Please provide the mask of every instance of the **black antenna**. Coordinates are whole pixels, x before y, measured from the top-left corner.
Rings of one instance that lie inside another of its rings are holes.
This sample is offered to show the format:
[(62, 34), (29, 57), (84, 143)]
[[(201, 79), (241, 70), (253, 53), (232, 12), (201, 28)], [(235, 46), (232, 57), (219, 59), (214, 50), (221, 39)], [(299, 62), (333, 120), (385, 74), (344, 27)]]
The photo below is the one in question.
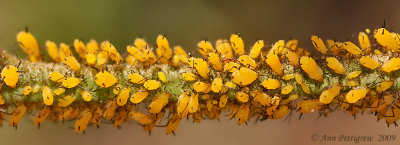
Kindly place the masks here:
[(386, 22), (385, 18), (382, 26), (382, 28), (385, 28), (385, 22), (386, 24), (385, 20)]

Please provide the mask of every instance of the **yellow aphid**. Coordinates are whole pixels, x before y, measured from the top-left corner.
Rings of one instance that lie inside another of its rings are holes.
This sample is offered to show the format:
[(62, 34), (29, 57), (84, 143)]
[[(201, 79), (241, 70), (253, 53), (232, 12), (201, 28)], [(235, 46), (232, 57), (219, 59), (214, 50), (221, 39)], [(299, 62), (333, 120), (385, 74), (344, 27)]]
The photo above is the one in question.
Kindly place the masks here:
[(224, 108), (226, 106), (228, 99), (229, 96), (225, 94), (223, 94), (220, 98), (219, 102), (219, 106), (220, 108)]
[(168, 123), (165, 129), (166, 129), (166, 134), (168, 135), (170, 134), (174, 134), (175, 136), (175, 132), (177, 129), (181, 120), (182, 119), (178, 116), (180, 115), (173, 114), (169, 121), (168, 122)]
[(183, 64), (187, 63), (187, 58), (181, 55), (174, 55), (172, 60), (172, 64), (175, 66), (177, 66), (181, 63), (185, 63)]
[(86, 44), (87, 53), (96, 55), (97, 54), (99, 50), (99, 46), (96, 40), (92, 39)]
[(174, 49), (174, 54), (177, 55), (181, 55), (185, 57), (186, 58), (190, 57), (189, 56), (184, 49), (180, 46), (175, 46)]
[(322, 92), (319, 99), (321, 103), (325, 104), (329, 104), (334, 98), (334, 97), (338, 96), (342, 87), (338, 84), (336, 84), (332, 86)]
[(82, 96), (83, 100), (87, 102), (91, 101), (92, 97), (89, 91), (81, 91), (80, 94)]
[(225, 86), (232, 89), (236, 88), (236, 84), (231, 82), (227, 82), (226, 81)]
[(327, 49), (323, 41), (320, 37), (313, 35), (312, 34), (311, 39), (312, 43), (315, 48), (320, 52), (323, 54), (326, 54), (327, 53)]
[(390, 80), (386, 80), (388, 81), (384, 81), (378, 84), (377, 88), (376, 86), (376, 91), (380, 93), (385, 91), (390, 88), (390, 87), (394, 85), (394, 81)]
[(381, 67), (381, 70), (386, 72), (390, 72), (395, 71), (399, 69), (400, 69), (400, 58), (396, 57), (395, 57), (393, 58), (392, 58), (388, 61), (384, 63)]
[(365, 87), (361, 87), (361, 88), (354, 89), (349, 91), (346, 95), (346, 101), (350, 103), (355, 103), (359, 100), (365, 97), (366, 95), (369, 91), (369, 89)]
[(157, 59), (154, 53), (151, 49), (147, 49), (143, 50), (144, 57), (145, 57), (148, 63), (154, 63), (158, 60)]
[(65, 58), (73, 55), (71, 50), (69, 46), (64, 43), (60, 43), (60, 52), (59, 50), (60, 56), (60, 60), (61, 62), (65, 62)]
[(335, 43), (335, 40), (329, 39), (326, 40), (326, 45), (329, 50), (330, 51), (331, 51), (331, 47), (333, 47)]
[(267, 79), (262, 82), (262, 86), (266, 89), (270, 90), (271, 89), (276, 89), (281, 87), (281, 82), (279, 80), (275, 79)]
[(74, 56), (68, 56), (67, 58), (66, 56), (64, 63), (71, 69), (78, 72), (80, 71), (80, 64), (76, 59)]
[(210, 69), (209, 70), (207, 62), (204, 59), (198, 58), (197, 57), (194, 61), (194, 66), (198, 73), (202, 78), (207, 79), (209, 75)]
[(138, 91), (131, 96), (130, 101), (135, 104), (139, 103), (145, 99), (150, 93), (149, 91), (145, 90), (140, 90)]
[(158, 77), (161, 81), (165, 83), (166, 81), (167, 83), (167, 78), (165, 74), (164, 73), (160, 71), (159, 73), (158, 71)]
[(196, 75), (192, 73), (188, 72), (183, 73), (181, 74), (182, 78), (186, 81), (193, 81), (198, 79)]
[(113, 94), (115, 95), (119, 94), (119, 93), (121, 89), (121, 85), (119, 84), (117, 84), (113, 89)]
[(340, 74), (344, 74), (346, 73), (345, 70), (344, 66), (334, 57), (328, 57), (326, 58), (327, 66), (331, 69), (336, 73)]
[(348, 80), (347, 82), (346, 80), (345, 86), (354, 87), (359, 85), (359, 81), (357, 80)]
[(160, 82), (156, 80), (148, 80), (142, 85), (148, 90), (154, 90), (159, 88), (160, 86), (161, 88), (161, 82)]
[(186, 117), (189, 112), (188, 108), (187, 108), (190, 98), (188, 95), (189, 95), (189, 92), (188, 91), (184, 91), (178, 98), (177, 105), (176, 104), (177, 108), (177, 110), (176, 108), (179, 117)]
[(216, 49), (222, 59), (228, 59), (233, 58), (233, 54), (232, 49), (230, 44), (227, 39), (221, 40), (223, 39), (218, 39), (216, 42)]
[(155, 98), (149, 106), (148, 109), (149, 107), (149, 113), (154, 113), (152, 114), (159, 113), (164, 107), (164, 106), (168, 104), (169, 98), (171, 95), (169, 93), (165, 92), (161, 94), (156, 98)]
[(249, 56), (254, 59), (258, 58), (258, 55), (259, 57), (261, 51), (264, 46), (264, 41), (262, 40), (258, 40), (253, 46), (250, 51)]
[(163, 35), (158, 35), (157, 38), (156, 43), (157, 41), (157, 46), (158, 48), (162, 48), (167, 49), (165, 48), (170, 48), (169, 43), (165, 36)]
[(287, 41), (286, 46), (285, 44), (285, 48), (288, 48), (290, 50), (296, 50), (296, 49), (298, 46), (298, 40), (294, 39)]
[(400, 46), (400, 34), (393, 32), (392, 34), (398, 46), (398, 50)]
[(282, 106), (278, 106), (280, 107), (276, 109), (278, 110), (275, 110), (272, 116), (272, 119), (280, 119), (284, 117), (288, 114), (290, 109), (289, 109), (287, 105), (280, 105)]
[(218, 77), (219, 78), (215, 78), (212, 83), (211, 85), (211, 89), (214, 93), (218, 93), (222, 90), (223, 84), (223, 79)]
[(93, 66), (96, 64), (96, 55), (93, 53), (87, 53), (85, 57), (86, 59), (87, 64)]
[(35, 93), (38, 93), (41, 87), (41, 86), (37, 84), (33, 87), (33, 91), (31, 92)]
[(142, 50), (143, 49), (147, 49), (148, 45), (146, 41), (144, 39), (140, 38), (136, 38), (134, 42), (134, 45), (138, 48)]
[(103, 111), (101, 107), (99, 105), (93, 113), (93, 117), (91, 122), (92, 122), (94, 126), (99, 127), (100, 124), (102, 119), (101, 116), (102, 118)]
[(369, 38), (367, 34), (363, 32), (360, 32), (358, 38), (361, 49), (366, 53), (369, 53), (371, 49), (371, 46)]
[(133, 83), (140, 84), (142, 84), (146, 81), (144, 77), (141, 75), (137, 73), (133, 73), (128, 76), (129, 80)]
[(75, 127), (74, 128), (76, 133), (84, 132), (89, 124), (89, 122), (93, 115), (90, 111), (89, 109), (86, 109), (82, 111), (81, 116), (80, 118), (76, 120), (75, 125)]
[(55, 82), (63, 82), (64, 77), (65, 76), (60, 73), (56, 71), (53, 71), (49, 73), (49, 79)]
[(391, 109), (388, 109), (385, 115), (386, 116), (385, 118), (386, 122), (388, 125), (392, 124), (396, 124), (394, 125), (397, 126), (397, 123), (396, 123), (400, 118), (400, 108), (395, 108), (395, 107)]
[(366, 28), (368, 29), (365, 29), (365, 31), (368, 35), (370, 33), (370, 29)]
[(263, 106), (270, 105), (272, 98), (265, 93), (261, 91), (253, 91), (249, 93), (251, 94), (250, 95), (253, 97), (253, 101), (254, 101), (262, 105)]
[(289, 96), (288, 99), (288, 100), (292, 101), (298, 99), (299, 97), (299, 95), (297, 94), (293, 94)]
[(131, 89), (129, 87), (127, 88), (126, 88), (121, 91), (120, 92), (117, 97), (117, 105), (119, 106), (123, 106), (127, 103), (130, 93)]
[(81, 80), (78, 78), (72, 77), (68, 77), (66, 78), (62, 81), (62, 85), (67, 88), (71, 88), (75, 87), (81, 83)]
[(126, 62), (131, 65), (137, 65), (138, 63), (137, 59), (133, 56), (132, 55), (128, 55), (125, 59)]
[(245, 53), (244, 44), (242, 37), (238, 34), (232, 34), (230, 38), (230, 43), (232, 47), (232, 48), (236, 54), (236, 55), (240, 55), (239, 56), (244, 54)]
[(42, 93), (43, 99), (45, 105), (49, 105), (49, 106), (53, 104), (53, 101), (54, 99), (52, 90), (48, 87), (46, 86), (45, 85), (42, 89)]
[(397, 43), (395, 38), (392, 33), (388, 31), (384, 28), (380, 28), (376, 30), (374, 34), (374, 37), (378, 43), (380, 45), (387, 50), (396, 51), (398, 51), (399, 47)]
[(142, 50), (138, 49), (137, 47), (129, 45), (128, 47), (127, 45), (127, 50), (130, 54), (131, 55), (136, 59), (142, 62), (148, 61), (146, 60), (149, 58), (146, 58)]
[(59, 51), (57, 46), (54, 42), (47, 40), (45, 44), (46, 48), (47, 51), (49, 55), (53, 60), (55, 62), (60, 62), (61, 60)]
[(303, 83), (300, 85), (304, 93), (309, 94), (311, 94), (311, 90), (309, 86), (305, 83)]
[(122, 58), (118, 51), (116, 49), (114, 45), (109, 42), (111, 41), (104, 41), (101, 45), (102, 53), (100, 54), (103, 54), (108, 57), (115, 62), (120, 63), (118, 62), (122, 62)]
[(199, 106), (198, 101), (198, 93), (192, 93), (189, 99), (188, 105), (187, 105), (189, 112), (189, 113), (193, 113), (197, 112)]
[(6, 102), (5, 101), (2, 95), (0, 93), (0, 105), (2, 105)]
[(237, 123), (240, 125), (246, 122), (247, 122), (248, 118), (249, 120), (250, 108), (250, 104), (248, 103), (244, 104), (241, 105), (237, 114)]
[(375, 59), (370, 56), (362, 56), (360, 59), (360, 61), (361, 65), (365, 67), (373, 70), (379, 67), (380, 65)]
[(129, 114), (130, 118), (131, 117), (139, 123), (143, 125), (148, 124), (150, 124), (152, 122), (151, 117), (151, 115), (148, 115), (143, 113), (132, 111)]
[(343, 54), (342, 53), (344, 50), (343, 45), (344, 44), (340, 42), (336, 42), (333, 40), (327, 40), (327, 46), (329, 47), (329, 51), (338, 56)]
[(286, 56), (290, 63), (296, 67), (300, 66), (299, 65), (299, 56), (294, 52), (290, 50), (287, 50), (284, 55)]
[(300, 63), (301, 67), (307, 74), (310, 78), (318, 81), (322, 81), (323, 79), (323, 74), (322, 69), (318, 66), (313, 58), (304, 56), (302, 58), (301, 56)]
[(26, 54), (28, 54), (31, 62), (37, 62), (41, 60), (41, 57), (39, 45), (35, 37), (30, 33), (26, 31), (20, 31), (17, 35), (17, 40), (19, 44), (19, 46), (23, 49)]
[(40, 124), (44, 122), (50, 113), (51, 109), (50, 111), (50, 107), (46, 107), (42, 109), (35, 117), (33, 121), (35, 125), (38, 125), (36, 126), (40, 127)]
[(294, 75), (296, 82), (296, 83), (301, 85), (302, 83), (303, 85), (303, 78), (301, 74), (297, 72), (294, 74)]
[(196, 92), (203, 93), (207, 93), (211, 91), (211, 84), (210, 84), (206, 82), (197, 81), (197, 82), (193, 84), (193, 87)]
[(21, 120), (25, 114), (27, 110), (27, 107), (22, 103), (20, 103), (13, 111), (11, 114), (12, 114), (9, 119), (9, 124), (14, 127), (17, 127), (18, 124)]
[(62, 121), (66, 120), (67, 118), (68, 120), (71, 115), (72, 117), (73, 112), (78, 112), (79, 114), (79, 109), (75, 109), (75, 111), (73, 107), (69, 107), (65, 109), (61, 111), (61, 112), (60, 116), (59, 114), (57, 118)]
[(59, 101), (57, 105), (57, 107), (67, 107), (71, 104), (76, 100), (76, 97), (74, 96), (68, 95), (60, 99), (59, 100)]
[(240, 64), (233, 62), (229, 62), (225, 64), (224, 67), (224, 72), (233, 72), (237, 71), (240, 66)]
[(56, 88), (58, 89), (55, 89), (54, 88), (53, 93), (58, 96), (64, 93), (65, 91), (65, 89), (63, 88)]
[(1, 72), (1, 78), (5, 84), (13, 88), (15, 88), (17, 83), (19, 79), (19, 75), (20, 75), (19, 71), (17, 67), (10, 65), (8, 65), (4, 67)]
[(223, 65), (221, 60), (218, 54), (214, 52), (210, 52), (208, 55), (208, 59), (211, 64), (211, 65), (215, 70), (219, 71), (223, 71)]
[(303, 113), (311, 113), (317, 111), (320, 107), (318, 103), (320, 102), (318, 100), (314, 100), (308, 99), (310, 100), (303, 100), (298, 103), (296, 107), (296, 110), (298, 110), (298, 112)]
[(248, 55), (241, 55), (238, 59), (239, 62), (244, 66), (254, 70), (255, 69), (257, 68), (257, 65), (254, 59), (253, 59)]
[(194, 63), (197, 58), (191, 57), (187, 59), (187, 63), (190, 67), (194, 68), (195, 64), (196, 63)]
[(271, 67), (272, 71), (276, 73), (277, 75), (282, 76), (283, 74), (283, 68), (278, 56), (275, 54), (270, 53), (267, 55), (266, 62), (270, 67)]
[(32, 92), (33, 88), (32, 87), (28, 85), (29, 86), (25, 86), (23, 90), (23, 95), (25, 95), (25, 96), (30, 94)]
[(268, 54), (270, 54), (273, 53), (271, 54), (279, 55), (282, 51), (285, 45), (285, 44), (284, 40), (279, 40), (279, 41), (275, 43), (269, 51)]
[(246, 93), (242, 91), (237, 91), (235, 94), (236, 99), (240, 101), (241, 102), (246, 103), (244, 102), (248, 102), (249, 98), (249, 95)]
[(197, 47), (198, 47), (198, 51), (204, 56), (208, 56), (209, 53), (214, 52), (215, 52), (215, 51), (212, 45), (209, 41), (205, 40), (201, 40), (203, 41), (198, 42)]
[(86, 51), (86, 46), (81, 40), (77, 39), (76, 40), (75, 38), (74, 43), (73, 45), (75, 50), (79, 55), (79, 57), (84, 59), (86, 57), (86, 53), (87, 49)]
[(283, 79), (287, 81), (293, 79), (294, 79), (295, 75), (294, 77), (294, 74), (284, 74), (286, 75), (282, 76), (282, 80)]
[(232, 81), (237, 84), (243, 86), (249, 85), (250, 84), (255, 81), (258, 77), (258, 76), (257, 72), (254, 71), (245, 67), (241, 67), (239, 70), (232, 73)]
[(104, 88), (107, 88), (114, 85), (114, 84), (118, 82), (118, 78), (117, 78), (109, 72), (104, 70), (102, 70), (96, 74), (94, 79), (96, 84)]
[(295, 87), (293, 86), (295, 85), (288, 85), (284, 87), (283, 87), (281, 91), (282, 92), (280, 93), (285, 95), (291, 93)]
[(159, 59), (161, 63), (167, 64), (169, 59), (172, 57), (172, 50), (169, 45), (169, 43), (166, 37), (162, 35), (158, 35), (156, 42), (157, 43), (157, 47), (156, 52)]
[(352, 55), (358, 56), (362, 54), (362, 50), (357, 46), (353, 43), (349, 41), (343, 43), (343, 48)]
[(361, 73), (361, 71), (354, 71), (348, 74), (347, 75), (347, 79), (352, 79), (358, 77)]

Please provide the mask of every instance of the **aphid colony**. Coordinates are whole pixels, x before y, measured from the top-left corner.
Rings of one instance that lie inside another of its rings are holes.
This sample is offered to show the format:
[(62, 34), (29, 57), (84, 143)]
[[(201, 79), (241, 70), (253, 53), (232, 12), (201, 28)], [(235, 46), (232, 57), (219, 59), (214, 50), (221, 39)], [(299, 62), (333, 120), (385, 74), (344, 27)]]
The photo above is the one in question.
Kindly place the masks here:
[[(16, 128), (22, 117), (33, 113), (34, 124), (38, 126), (47, 119), (54, 121), (75, 120), (75, 132), (84, 132), (88, 126), (99, 126), (104, 122), (110, 122), (117, 127), (132, 119), (149, 132), (155, 127), (165, 127), (167, 134), (174, 134), (182, 118), (192, 118), (193, 122), (199, 122), (203, 119), (218, 119), (223, 111), (229, 111), (229, 118), (236, 118), (238, 124), (245, 124), (254, 116), (257, 120), (278, 119), (290, 116), (294, 110), (302, 114), (316, 112), (323, 116), (328, 116), (331, 112), (339, 110), (351, 113), (354, 117), (361, 112), (368, 112), (377, 116), (378, 120), (384, 119), (388, 125), (395, 124), (400, 119), (399, 80), (400, 59), (399, 54), (400, 43), (399, 34), (389, 31), (384, 28), (378, 28), (371, 36), (368, 31), (359, 33), (358, 43), (325, 40), (317, 36), (312, 36), (310, 42), (316, 49), (305, 49), (299, 46), (298, 40), (279, 40), (270, 47), (264, 45), (264, 40), (258, 40), (247, 50), (240, 34), (232, 34), (229, 39), (218, 39), (213, 46), (212, 41), (202, 40), (197, 44), (198, 50), (202, 57), (194, 57), (179, 46), (171, 47), (165, 35), (158, 35), (154, 48), (141, 38), (137, 38), (132, 45), (127, 46), (127, 53), (121, 55), (110, 41), (98, 42), (92, 39), (86, 43), (77, 39), (70, 45), (63, 43), (57, 44), (51, 41), (44, 42), (47, 53), (54, 63), (41, 62), (43, 57), (38, 43), (33, 35), (25, 31), (18, 33), (17, 40), (20, 46), (28, 56), (30, 61), (22, 61), (1, 51), (2, 68), (1, 73), (0, 120), (8, 119), (10, 125)], [(316, 54), (310, 55), (311, 50)], [(161, 124), (165, 119), (169, 120)]]

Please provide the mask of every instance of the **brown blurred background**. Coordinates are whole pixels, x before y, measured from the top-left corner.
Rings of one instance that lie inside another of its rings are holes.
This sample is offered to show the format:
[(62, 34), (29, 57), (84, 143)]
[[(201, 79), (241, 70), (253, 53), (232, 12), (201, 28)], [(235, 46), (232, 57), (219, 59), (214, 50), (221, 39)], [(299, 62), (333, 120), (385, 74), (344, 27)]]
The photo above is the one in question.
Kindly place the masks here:
[[(363, 31), (367, 28), (373, 29), (382, 25), (385, 19), (387, 29), (400, 31), (400, 1), (357, 1), (333, 0), (329, 1), (313, 0), (301, 1), (297, 0), (285, 1), (254, 1), (222, 0), (188, 1), (180, 0), (158, 1), (153, 0), (143, 1), (122, 1), (90, 0), (84, 1), (76, 0), (64, 1), (44, 0), (28, 1), (16, 0), (12, 1), (0, 0), (0, 48), (14, 51), (20, 56), (24, 56), (17, 45), (15, 38), (17, 32), (28, 27), (30, 32), (34, 34), (43, 46), (45, 40), (71, 43), (73, 39), (78, 38), (86, 41), (94, 37), (98, 41), (109, 40), (125, 53), (125, 45), (132, 43), (136, 37), (143, 37), (149, 42), (154, 44), (157, 34), (166, 33), (171, 45), (182, 45), (186, 50), (194, 52), (198, 41), (205, 37), (213, 41), (219, 38), (228, 38), (230, 34), (240, 32), (245, 40), (246, 46), (250, 46), (258, 39), (264, 39), (268, 45), (280, 39), (298, 38), (303, 47), (310, 48), (311, 44), (309, 40), (312, 34), (317, 34), (322, 37), (344, 41), (348, 39), (356, 41), (358, 32)], [(242, 145), (247, 144), (257, 145), (274, 144), (355, 144), (355, 142), (316, 142), (311, 139), (312, 134), (323, 135), (359, 135), (374, 136), (373, 142), (361, 142), (368, 144), (378, 144), (378, 135), (397, 135), (397, 140), (393, 142), (383, 142), (383, 144), (400, 144), (400, 133), (398, 128), (391, 127), (387, 128), (384, 122), (376, 122), (376, 117), (368, 114), (360, 116), (355, 121), (351, 115), (341, 112), (337, 112), (326, 118), (317, 119), (317, 115), (309, 114), (303, 116), (302, 120), (297, 120), (299, 114), (294, 114), (289, 122), (275, 121), (267, 121), (254, 124), (254, 119), (247, 125), (238, 126), (235, 121), (230, 121), (225, 118), (220, 121), (204, 121), (200, 124), (194, 124), (189, 121), (182, 121), (177, 132), (177, 136), (166, 136), (163, 128), (156, 128), (150, 136), (134, 123), (123, 125), (120, 131), (107, 124), (102, 125), (100, 129), (89, 128), (86, 135), (76, 134), (71, 128), (74, 122), (68, 122), (64, 124), (46, 122), (39, 131), (32, 123), (32, 116), (25, 117), (24, 122), (19, 125), (17, 131), (5, 124), (0, 130), (0, 144), (35, 144), (39, 145), (50, 144), (120, 144), (171, 144), (175, 145), (216, 144)]]

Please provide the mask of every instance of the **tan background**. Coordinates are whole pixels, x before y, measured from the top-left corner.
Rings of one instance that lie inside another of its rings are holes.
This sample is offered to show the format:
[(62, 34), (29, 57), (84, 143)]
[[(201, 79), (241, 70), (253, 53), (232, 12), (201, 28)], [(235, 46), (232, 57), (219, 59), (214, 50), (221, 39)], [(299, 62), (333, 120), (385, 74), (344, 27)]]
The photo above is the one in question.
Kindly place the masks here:
[[(79, 38), (87, 41), (92, 38), (99, 40), (111, 40), (121, 51), (125, 51), (125, 46), (133, 41), (135, 37), (144, 37), (153, 44), (157, 34), (166, 33), (172, 45), (181, 45), (189, 51), (195, 52), (196, 43), (204, 37), (213, 40), (220, 38), (226, 38), (232, 33), (241, 32), (246, 42), (246, 46), (250, 46), (257, 38), (266, 40), (266, 44), (270, 44), (280, 39), (298, 38), (304, 47), (311, 48), (310, 35), (317, 34), (324, 38), (331, 38), (341, 41), (349, 39), (355, 41), (358, 33), (366, 28), (374, 29), (382, 25), (384, 19), (386, 19), (388, 29), (399, 32), (400, 22), (400, 1), (324, 1), (314, 0), (300, 1), (296, 0), (274, 2), (229, 0), (216, 2), (211, 0), (201, 1), (185, 1), (181, 0), (163, 1), (97, 1), (93, 0), (84, 2), (78, 0), (74, 1), (58, 2), (50, 0), (25, 1), (19, 0), (12, 1), (0, 0), (0, 47), (18, 53), (20, 57), (24, 57), (17, 45), (15, 38), (16, 33), (28, 26), (30, 31), (35, 35), (42, 46), (47, 39), (59, 42), (71, 43), (73, 39)], [(333, 143), (356, 144), (353, 142), (327, 142), (321, 143), (311, 140), (312, 134), (325, 135), (361, 135), (374, 136), (374, 141), (366, 144), (377, 144), (378, 134), (397, 135), (398, 139), (394, 142), (383, 142), (387, 144), (400, 144), (399, 128), (387, 127), (383, 121), (377, 123), (375, 116), (369, 115), (358, 116), (356, 121), (348, 114), (339, 112), (331, 115), (328, 119), (324, 118), (317, 119), (316, 115), (308, 114), (303, 116), (302, 120), (298, 121), (298, 114), (294, 114), (289, 122), (275, 121), (267, 121), (254, 124), (254, 119), (246, 126), (238, 126), (235, 122), (224, 119), (220, 122), (214, 121), (205, 121), (200, 124), (193, 124), (189, 121), (182, 121), (177, 132), (177, 136), (166, 136), (163, 128), (156, 128), (150, 136), (134, 123), (124, 125), (120, 131), (107, 124), (102, 124), (101, 129), (89, 128), (86, 135), (77, 134), (71, 129), (73, 122), (63, 124), (45, 123), (40, 131), (32, 124), (32, 116), (25, 117), (17, 131), (5, 124), (0, 130), (0, 144), (36, 144), (40, 145), (51, 144), (121, 144), (181, 144), (185, 145), (198, 144), (252, 144), (256, 145), (275, 144), (320, 144)]]

